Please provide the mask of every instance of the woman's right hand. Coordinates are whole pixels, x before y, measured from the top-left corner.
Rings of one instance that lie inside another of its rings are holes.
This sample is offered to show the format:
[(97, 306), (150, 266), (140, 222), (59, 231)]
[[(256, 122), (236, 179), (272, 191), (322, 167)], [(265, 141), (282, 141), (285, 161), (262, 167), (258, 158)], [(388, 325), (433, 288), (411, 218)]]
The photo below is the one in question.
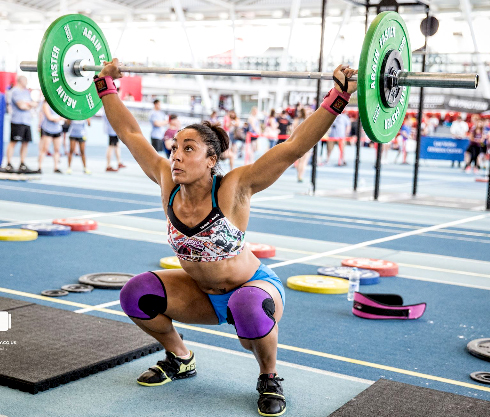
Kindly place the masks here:
[(99, 77), (109, 76), (113, 78), (114, 79), (122, 78), (124, 76), (123, 75), (119, 69), (118, 64), (119, 66), (119, 62), (117, 58), (115, 58), (110, 62), (105, 61), (103, 62), (104, 66), (100, 73), (99, 72)]

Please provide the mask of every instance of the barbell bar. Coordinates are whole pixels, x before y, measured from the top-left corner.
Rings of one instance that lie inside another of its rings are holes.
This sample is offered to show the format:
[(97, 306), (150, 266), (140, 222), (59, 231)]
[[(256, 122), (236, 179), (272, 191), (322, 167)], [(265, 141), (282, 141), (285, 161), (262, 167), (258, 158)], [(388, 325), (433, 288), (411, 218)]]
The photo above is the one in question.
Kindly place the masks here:
[[(410, 87), (426, 87), (476, 89), (478, 85), (478, 75), (474, 73), (445, 73), (411, 72), (411, 48), (406, 24), (397, 12), (382, 12), (371, 23), (363, 43), (357, 76), (351, 77), (358, 82), (357, 98), (360, 118), (367, 135), (373, 141), (383, 143), (391, 141), (399, 131), (408, 107)], [(47, 102), (60, 115), (68, 119), (86, 119), (96, 114), (102, 104), (96, 92), (93, 80), (94, 75), (102, 70), (104, 61), (111, 61), (111, 53), (104, 35), (96, 23), (85, 15), (73, 14), (59, 17), (48, 27), (42, 39), (37, 61), (21, 61), (20, 68), (24, 71), (38, 73), (40, 85)], [(308, 72), (178, 68), (134, 66), (119, 66), (121, 72), (178, 75), (201, 75), (241, 77), (307, 79), (314, 80), (333, 80), (333, 73)]]
[[(280, 78), (320, 80), (333, 80), (333, 73), (311, 72), (272, 71), (213, 69), (199, 69), (141, 66), (119, 66), (120, 72), (151, 74), (182, 75), (235, 76), (269, 78)], [(402, 86), (425, 87), (452, 88), (476, 89), (478, 85), (478, 74), (472, 73), (444, 73), (412, 72), (400, 71), (395, 76), (397, 85)], [(84, 72), (99, 72), (103, 69), (103, 65), (90, 65), (81, 60), (73, 62), (72, 66), (73, 76), (82, 77)], [(20, 69), (27, 72), (37, 72), (37, 62), (33, 61), (22, 61), (20, 64)], [(348, 80), (357, 81), (358, 77), (354, 76)]]

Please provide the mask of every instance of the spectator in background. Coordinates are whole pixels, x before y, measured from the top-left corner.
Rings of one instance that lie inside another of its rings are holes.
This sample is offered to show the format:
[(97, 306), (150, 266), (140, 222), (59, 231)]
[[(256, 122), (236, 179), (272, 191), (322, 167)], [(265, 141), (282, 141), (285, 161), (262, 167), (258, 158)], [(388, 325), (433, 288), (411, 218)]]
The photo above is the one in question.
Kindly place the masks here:
[[(10, 105), (12, 113), (11, 118), (11, 133), (10, 142), (6, 150), (7, 164), (1, 171), (8, 173), (32, 173), (36, 172), (29, 169), (25, 164), (25, 160), (27, 156), (28, 145), (32, 140), (31, 126), (32, 118), (30, 110), (36, 108), (39, 103), (32, 101), (30, 92), (27, 88), (27, 79), (24, 75), (17, 78), (17, 85), (10, 90)], [(20, 165), (18, 171), (15, 171), (11, 163), (16, 144), (21, 142), (20, 157)]]
[(67, 175), (72, 173), (71, 164), (76, 145), (78, 143), (83, 166), (84, 168), (84, 173), (88, 175), (92, 173), (87, 167), (85, 150), (86, 146), (86, 128), (91, 125), (90, 119), (85, 120), (72, 120), (69, 129), (68, 134), (70, 141), (70, 150), (68, 156), (68, 168), (66, 171)]
[(435, 134), (439, 125), (440, 120), (439, 119), (435, 114), (428, 114), (427, 129), (427, 135), (430, 136)]
[(257, 140), (259, 136), (262, 132), (261, 130), (260, 121), (258, 118), (258, 111), (257, 107), (252, 107), (250, 116), (249, 117), (247, 121), (248, 123), (248, 131), (253, 135), (251, 136), (252, 150), (253, 152), (257, 151)]
[[(297, 179), (298, 182), (303, 182), (303, 176), (306, 164), (310, 156), (310, 151), (307, 151), (303, 156), (296, 161)], [(297, 117), (294, 118), (292, 128), (293, 132), (301, 123), (303, 123), (306, 118), (306, 112), (304, 108), (300, 108), (297, 113)]]
[(168, 124), (167, 116), (165, 114), (161, 109), (161, 105), (160, 100), (156, 99), (153, 103), (155, 108), (151, 111), (149, 118), (151, 125), (152, 123), (151, 139), (151, 143), (154, 148), (157, 152), (163, 152), (163, 139), (165, 131), (164, 131), (163, 127)]
[(490, 120), (485, 120), (483, 121), (484, 125), (484, 130), (483, 128), (484, 136), (484, 143), (482, 148), (482, 152), (480, 154), (480, 160), (479, 165), (483, 168), (481, 169), (486, 169), (486, 161), (489, 157), (490, 147)]
[(66, 120), (65, 118), (64, 124), (62, 126), (62, 141), (63, 153), (64, 155), (68, 155), (69, 150), (67, 146), (67, 135), (69, 128), (70, 124), (70, 120)]
[(265, 123), (264, 134), (268, 139), (270, 143), (270, 147), (273, 147), (276, 143), (278, 138), (279, 130), (279, 124), (275, 116), (275, 110), (273, 109), (272, 108), (270, 114), (267, 118)]
[(39, 164), (37, 173), (42, 174), (42, 163), (45, 156), (48, 152), (49, 147), (52, 141), (53, 142), (54, 152), (54, 173), (62, 173), (58, 166), (60, 155), (61, 135), (63, 130), (62, 125), (65, 119), (61, 117), (56, 113), (55, 113), (46, 101), (43, 102), (41, 110), (42, 120), (40, 128), (41, 130), (40, 144), (39, 149), (38, 164)]
[(281, 114), (277, 119), (279, 132), (277, 144), (282, 143), (288, 138), (289, 134), (289, 127), (291, 126), (291, 122), (287, 112), (286, 110), (282, 110)]
[(397, 141), (399, 145), (398, 151), (394, 161), (395, 165), (401, 153), (403, 153), (403, 159), (402, 164), (406, 164), (407, 143), (411, 136), (412, 132), (412, 122), (410, 116), (405, 116), (405, 118), (397, 138)]
[(239, 140), (239, 136), (243, 140), (244, 135), (243, 134), (243, 130), (241, 132), (237, 131), (240, 129), (240, 121), (236, 114), (234, 110), (229, 111), (229, 135), (230, 141), (232, 145), (231, 147), (234, 154), (236, 155), (237, 153), (237, 141)]
[[(105, 131), (109, 138), (109, 143), (106, 154), (107, 163), (106, 172), (117, 172), (119, 169), (127, 167), (121, 162), (121, 153), (119, 145), (119, 139), (116, 133), (110, 124), (104, 112), (103, 120), (104, 118), (104, 127)], [(115, 154), (118, 166), (116, 169), (112, 168), (111, 163), (112, 152)]]
[(474, 173), (478, 173), (480, 168), (479, 163), (479, 154), (483, 151), (484, 145), (484, 125), (482, 119), (475, 119), (475, 124), (469, 135), (470, 139), (470, 143), (467, 149), (466, 153), (468, 154), (465, 168), (465, 172), (469, 173), (471, 170), (471, 164), (474, 163)]
[(213, 110), (210, 116), (210, 119), (209, 119), (212, 124), (215, 124), (219, 122), (217, 112)]
[[(467, 122), (462, 119), (461, 115), (458, 115), (456, 119), (452, 124), (450, 128), (450, 132), (452, 135), (454, 139), (466, 139), (468, 134), (469, 128)], [(465, 154), (465, 159), (466, 163), (469, 163), (467, 159), (471, 156)], [(453, 159), (451, 166), (452, 167), (454, 167), (454, 163), (455, 161)], [(460, 161), (458, 161), (458, 162), (458, 167), (462, 166)]]
[[(337, 143), (340, 150), (341, 145), (343, 150), (345, 146), (345, 138), (350, 135), (351, 122), (348, 116), (344, 112), (343, 114), (338, 115), (331, 126), (329, 138), (336, 138), (341, 140), (335, 142), (333, 141), (327, 141), (327, 155), (325, 163), (328, 165), (335, 143)], [(343, 159), (339, 162), (339, 166), (345, 166), (346, 164), (345, 159)]]
[(317, 101), (315, 97), (312, 101), (312, 102), (309, 107), (311, 108), (311, 110), (315, 111), (317, 108)]
[(169, 158), (171, 153), (172, 141), (176, 133), (180, 130), (181, 126), (180, 120), (179, 120), (177, 115), (171, 114), (169, 117), (168, 127), (166, 131), (163, 138), (164, 146), (164, 150), (166, 154), (167, 158)]

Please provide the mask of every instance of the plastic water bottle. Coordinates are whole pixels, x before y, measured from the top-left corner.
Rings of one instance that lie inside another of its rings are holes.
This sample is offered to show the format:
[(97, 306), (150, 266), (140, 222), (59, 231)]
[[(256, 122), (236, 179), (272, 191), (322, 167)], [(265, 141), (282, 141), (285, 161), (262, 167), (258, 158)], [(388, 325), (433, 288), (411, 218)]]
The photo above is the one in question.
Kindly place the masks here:
[(353, 301), (354, 297), (354, 293), (359, 291), (360, 283), (360, 273), (356, 267), (353, 267), (349, 275), (349, 285), (347, 297), (348, 301)]

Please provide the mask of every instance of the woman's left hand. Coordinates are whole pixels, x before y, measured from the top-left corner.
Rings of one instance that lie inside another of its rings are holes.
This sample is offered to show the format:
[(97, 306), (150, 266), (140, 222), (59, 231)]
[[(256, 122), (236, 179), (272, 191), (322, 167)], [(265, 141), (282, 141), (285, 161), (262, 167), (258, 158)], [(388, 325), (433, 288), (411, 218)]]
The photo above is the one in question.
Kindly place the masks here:
[[(350, 78), (354, 75), (358, 73), (358, 71), (350, 68), (346, 65), (339, 65), (334, 71), (333, 75), (343, 84), (345, 84), (346, 80)], [(347, 93), (351, 94), (357, 90), (357, 81), (350, 80), (348, 83)], [(341, 87), (335, 83), (335, 87), (338, 92), (342, 92)]]

